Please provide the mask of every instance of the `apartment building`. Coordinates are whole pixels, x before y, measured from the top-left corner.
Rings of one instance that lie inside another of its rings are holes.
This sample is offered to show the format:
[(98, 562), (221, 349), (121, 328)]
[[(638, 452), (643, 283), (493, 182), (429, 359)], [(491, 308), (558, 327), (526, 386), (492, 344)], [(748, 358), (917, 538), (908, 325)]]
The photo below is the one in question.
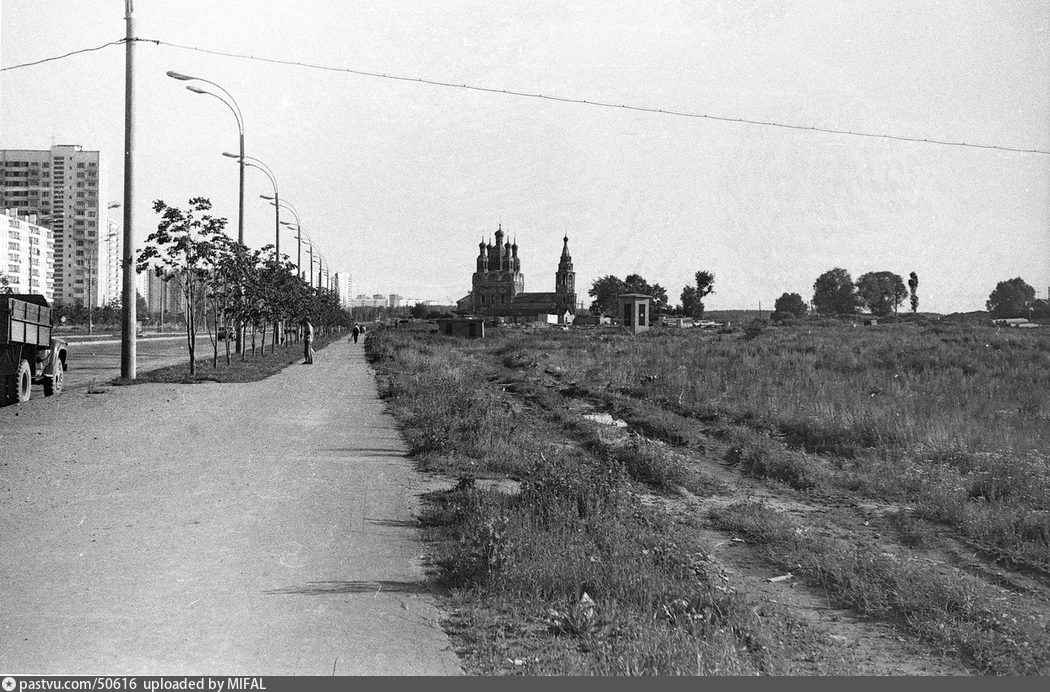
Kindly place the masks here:
[[(31, 293), (44, 295), (49, 302), (53, 301), (54, 294), (53, 287), (54, 243), (50, 229), (37, 224), (35, 216), (18, 216), (13, 209), (6, 209), (0, 216), (0, 247), (6, 248), (6, 262), (1, 265), (0, 275), (6, 279), (6, 287), (14, 293)], [(0, 287), (5, 282), (0, 281)]]
[(334, 275), (334, 288), (337, 294), (339, 301), (341, 307), (345, 309), (350, 307), (353, 299), (352, 288), (352, 274), (345, 272), (336, 272)]
[(113, 279), (106, 274), (113, 271), (112, 246), (105, 243), (111, 230), (107, 214), (104, 183), (105, 179), (100, 151), (85, 151), (80, 145), (56, 145), (44, 150), (14, 149), (0, 150), (0, 208), (16, 210), (18, 216), (36, 216), (39, 224), (51, 229), (54, 246), (53, 279), (53, 303), (69, 305), (80, 303), (101, 306), (112, 294)]

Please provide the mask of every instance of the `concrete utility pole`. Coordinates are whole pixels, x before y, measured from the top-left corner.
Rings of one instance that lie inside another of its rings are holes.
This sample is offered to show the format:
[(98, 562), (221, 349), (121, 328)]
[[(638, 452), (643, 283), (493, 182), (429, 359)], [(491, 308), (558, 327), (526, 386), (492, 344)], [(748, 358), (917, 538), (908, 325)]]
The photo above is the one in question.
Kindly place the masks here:
[(133, 10), (133, 0), (125, 0), (126, 8), (126, 66), (125, 99), (125, 144), (124, 161), (123, 234), (124, 244), (122, 256), (123, 285), (122, 300), (121, 378), (136, 379), (136, 295), (133, 260), (133, 230), (132, 215), (134, 190), (133, 181), (133, 149), (134, 133), (133, 110), (133, 57), (135, 40)]

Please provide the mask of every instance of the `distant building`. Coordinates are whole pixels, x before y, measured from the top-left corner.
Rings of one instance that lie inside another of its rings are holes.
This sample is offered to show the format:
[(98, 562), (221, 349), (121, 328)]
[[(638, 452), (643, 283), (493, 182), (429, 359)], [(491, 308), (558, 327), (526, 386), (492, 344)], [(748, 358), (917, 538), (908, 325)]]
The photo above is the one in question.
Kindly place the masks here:
[(14, 209), (6, 209), (0, 216), (0, 247), (6, 248), (7, 262), (0, 266), (3, 270), (0, 275), (6, 276), (10, 290), (14, 293), (41, 294), (51, 303), (54, 297), (53, 285), (54, 267), (54, 243), (51, 230), (36, 223), (36, 216), (18, 216)]
[(374, 294), (371, 297), (365, 294), (360, 294), (350, 302), (350, 307), (367, 307), (378, 308), (387, 307), (388, 302), (388, 298), (381, 294)]
[(106, 232), (99, 242), (99, 249), (103, 266), (101, 287), (102, 291), (100, 298), (103, 305), (108, 305), (115, 301), (119, 301), (122, 296), (122, 270), (121, 265), (123, 242), (123, 237), (119, 231), (120, 227), (116, 221), (110, 219), (107, 223), (107, 228)]
[(165, 321), (174, 320), (176, 316), (184, 311), (185, 301), (182, 288), (181, 278), (177, 275), (172, 276), (166, 280), (158, 276), (153, 270), (141, 273), (146, 285), (145, 297), (149, 313), (159, 315), (163, 309)]
[(335, 280), (334, 287), (339, 300), (340, 306), (345, 309), (351, 307), (352, 297), (352, 274), (345, 272), (337, 272), (334, 276)]
[(105, 179), (100, 152), (83, 150), (80, 145), (56, 145), (44, 150), (12, 149), (0, 150), (0, 209), (17, 209), (19, 215), (36, 215), (41, 224), (51, 229), (54, 242), (54, 303), (70, 305), (78, 303), (102, 306), (111, 284), (106, 272), (112, 268), (106, 248), (100, 246), (109, 229), (104, 190)]
[(537, 293), (524, 292), (524, 280), (516, 241), (504, 240), (504, 233), (500, 225), (495, 233), (495, 243), (481, 242), (472, 281), (471, 293), (456, 302), (457, 308), (473, 314), (514, 318), (535, 318), (541, 315), (557, 315), (574, 314), (576, 305), (575, 276), (571, 257), (568, 250), (568, 237), (564, 236), (561, 256), (555, 276), (555, 292)]

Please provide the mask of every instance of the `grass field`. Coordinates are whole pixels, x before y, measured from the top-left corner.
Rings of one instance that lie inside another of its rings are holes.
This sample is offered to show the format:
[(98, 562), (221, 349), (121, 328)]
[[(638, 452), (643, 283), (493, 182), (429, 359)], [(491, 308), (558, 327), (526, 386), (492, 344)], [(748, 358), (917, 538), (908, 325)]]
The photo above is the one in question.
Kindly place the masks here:
[[(1038, 331), (1003, 330), (937, 321), (864, 328), (845, 323), (801, 322), (786, 326), (752, 326), (729, 333), (706, 330), (655, 330), (636, 336), (606, 330), (546, 331), (497, 330), (479, 342), (383, 331), (368, 334), (367, 351), (421, 467), (460, 480), (452, 490), (431, 496), (426, 523), (439, 558), (439, 580), (450, 589), (458, 618), (448, 626), (475, 672), (550, 674), (833, 674), (859, 671), (860, 662), (814, 633), (806, 619), (726, 582), (702, 536), (706, 530), (744, 535), (757, 560), (795, 572), (837, 606), (888, 623), (973, 671), (996, 674), (1046, 674), (1050, 669), (1045, 607), (1024, 594), (1050, 591), (1050, 338)], [(777, 506), (842, 507), (843, 524), (801, 524)], [(580, 413), (598, 408), (624, 420), (632, 436), (617, 444)], [(871, 527), (849, 512), (865, 503), (888, 508), (877, 518), (879, 549), (853, 534)], [(714, 501), (709, 512), (665, 512), (682, 495)], [(976, 557), (947, 571), (933, 558), (948, 550)], [(745, 482), (777, 500), (771, 507), (736, 495)], [(517, 480), (518, 493), (479, 487), (482, 478)], [(1033, 582), (1002, 589), (1007, 569)]]
[[(148, 383), (247, 382), (262, 380), (296, 362), (300, 362), (303, 356), (303, 343), (289, 343), (272, 349), (269, 344), (264, 348), (260, 345), (253, 352), (250, 341), (246, 342), (243, 356), (232, 354), (230, 365), (226, 363), (224, 344), (220, 343), (219, 354), (213, 367), (213, 353), (211, 345), (206, 337), (199, 338), (196, 354), (195, 372), (191, 375), (188, 361), (139, 373), (135, 380), (114, 379), (111, 384), (121, 386)], [(315, 339), (315, 351), (346, 335), (343, 331), (319, 336)]]

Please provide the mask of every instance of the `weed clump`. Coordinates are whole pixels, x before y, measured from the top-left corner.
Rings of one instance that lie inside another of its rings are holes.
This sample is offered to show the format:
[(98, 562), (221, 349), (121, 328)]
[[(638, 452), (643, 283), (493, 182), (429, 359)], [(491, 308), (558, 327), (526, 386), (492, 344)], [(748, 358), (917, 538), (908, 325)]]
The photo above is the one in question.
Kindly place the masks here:
[(806, 490), (821, 486), (825, 481), (825, 474), (816, 466), (816, 462), (810, 459), (804, 454), (788, 449), (783, 445), (763, 436), (755, 435), (728, 449), (726, 462), (734, 465), (739, 464), (744, 471), (753, 477), (771, 479), (785, 483), (795, 489)]
[(636, 481), (665, 492), (673, 490), (688, 483), (689, 476), (679, 461), (672, 459), (655, 444), (634, 437), (628, 444), (613, 448), (610, 455), (623, 466), (628, 476)]

